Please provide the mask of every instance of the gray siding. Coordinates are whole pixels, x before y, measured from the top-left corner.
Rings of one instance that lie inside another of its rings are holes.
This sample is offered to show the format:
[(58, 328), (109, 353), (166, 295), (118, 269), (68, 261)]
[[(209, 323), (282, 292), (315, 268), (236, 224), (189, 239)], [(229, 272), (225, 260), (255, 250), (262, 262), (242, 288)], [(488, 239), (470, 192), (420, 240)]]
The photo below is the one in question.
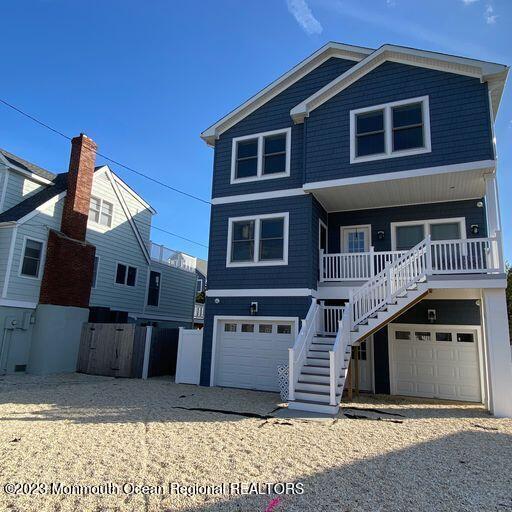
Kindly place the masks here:
[[(43, 185), (24, 176), (19, 173), (12, 171), (8, 171), (7, 186), (4, 203), (1, 211), (5, 211), (19, 203), (30, 196), (46, 187), (46, 185)], [(2, 192), (2, 188), (0, 188), (0, 193)]]
[[(314, 251), (311, 250), (313, 235), (312, 196), (307, 195), (292, 197), (213, 206), (211, 218), (208, 272), (208, 289), (278, 288), (309, 288), (316, 287), (317, 280), (313, 276), (312, 272), (313, 264), (312, 260)], [(288, 265), (272, 266), (258, 266), (227, 268), (226, 263), (227, 240), (228, 232), (228, 219), (232, 217), (289, 212), (289, 242)], [(314, 232), (316, 233), (318, 223), (316, 222)]]
[(213, 324), (214, 316), (220, 315), (227, 316), (231, 315), (236, 316), (249, 316), (250, 303), (253, 301), (258, 301), (258, 315), (254, 318), (269, 316), (279, 316), (305, 318), (311, 303), (311, 297), (226, 297), (220, 299), (220, 304), (214, 304), (214, 298), (210, 297), (206, 299), (205, 320), (204, 324), (201, 369), (201, 377), (200, 384), (204, 386), (208, 386), (210, 382), (210, 375), (212, 356), (212, 346)]
[[(356, 62), (335, 58), (331, 58), (307, 75), (271, 100), (221, 135), (215, 146), (214, 169), (212, 192), (212, 197), (217, 197), (282, 189), (301, 187), (303, 182), (303, 125), (293, 125), (290, 115), (290, 110), (299, 103), (353, 66)], [(292, 126), (291, 173), (290, 177), (266, 180), (254, 182), (230, 185), (232, 139), (236, 137), (288, 127)]]
[[(391, 233), (390, 222), (398, 222), (434, 219), (438, 218), (465, 217), (466, 221), (467, 238), (474, 238), (470, 231), (471, 224), (478, 224), (481, 232), (475, 237), (487, 237), (487, 230), (485, 212), (485, 208), (478, 208), (477, 199), (471, 200), (384, 208), (332, 213), (328, 215), (329, 223), (328, 227), (329, 233), (328, 250), (332, 253), (340, 252), (340, 227), (364, 224), (371, 224), (371, 232), (372, 244), (377, 252), (391, 250)], [(379, 240), (377, 234), (379, 230), (384, 231), (384, 239)]]
[[(310, 182), (399, 171), (466, 162), (493, 159), (493, 153), (487, 90), (487, 85), (474, 78), (396, 63), (386, 62), (316, 109), (306, 120), (307, 132), (306, 163), (307, 172), (305, 181)], [(350, 141), (349, 114), (351, 110), (419, 96), (429, 95), (430, 109), (432, 152), (414, 156), (407, 156), (363, 163), (350, 164)]]

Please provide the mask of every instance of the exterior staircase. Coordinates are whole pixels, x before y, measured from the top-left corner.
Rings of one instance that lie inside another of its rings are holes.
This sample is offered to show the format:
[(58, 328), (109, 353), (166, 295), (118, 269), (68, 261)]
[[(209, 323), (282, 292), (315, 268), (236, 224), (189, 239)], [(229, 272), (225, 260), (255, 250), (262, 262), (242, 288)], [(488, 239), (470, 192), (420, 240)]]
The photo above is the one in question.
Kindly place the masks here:
[(296, 341), (289, 354), (289, 408), (299, 410), (331, 414), (338, 412), (350, 362), (352, 346), (357, 346), (365, 339), (421, 300), (429, 293), (428, 278), (431, 261), (430, 238), (428, 237), (390, 264), (360, 287), (351, 291), (349, 301), (343, 307), (339, 307), (339, 320), (330, 333), (329, 326), (333, 324), (331, 314), (325, 314), (327, 308), (313, 301)]

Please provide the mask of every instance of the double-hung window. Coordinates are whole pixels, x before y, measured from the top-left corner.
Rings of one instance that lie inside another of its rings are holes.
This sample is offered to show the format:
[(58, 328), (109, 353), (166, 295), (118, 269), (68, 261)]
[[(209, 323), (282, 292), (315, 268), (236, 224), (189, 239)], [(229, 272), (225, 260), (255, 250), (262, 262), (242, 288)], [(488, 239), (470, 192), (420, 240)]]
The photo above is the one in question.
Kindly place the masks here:
[(94, 196), (91, 196), (89, 212), (89, 219), (93, 222), (100, 225), (108, 227), (112, 227), (113, 209), (113, 204), (107, 201), (101, 199)]
[(42, 241), (26, 238), (24, 244), (23, 252), (20, 269), (20, 275), (24, 277), (39, 278), (41, 274), (44, 244)]
[(252, 135), (233, 138), (232, 144), (231, 183), (242, 182), (273, 178), (285, 177), (290, 175), (290, 163), (291, 129), (287, 128)]
[(137, 272), (137, 268), (132, 266), (127, 265), (122, 263), (117, 263), (116, 273), (115, 280), (116, 284), (129, 286), (132, 287), (136, 286)]
[(284, 265), (288, 264), (288, 213), (281, 213), (229, 219), (227, 257), (226, 263), (228, 267), (243, 266)]
[(431, 152), (429, 101), (428, 96), (424, 96), (350, 111), (350, 163), (362, 162)]

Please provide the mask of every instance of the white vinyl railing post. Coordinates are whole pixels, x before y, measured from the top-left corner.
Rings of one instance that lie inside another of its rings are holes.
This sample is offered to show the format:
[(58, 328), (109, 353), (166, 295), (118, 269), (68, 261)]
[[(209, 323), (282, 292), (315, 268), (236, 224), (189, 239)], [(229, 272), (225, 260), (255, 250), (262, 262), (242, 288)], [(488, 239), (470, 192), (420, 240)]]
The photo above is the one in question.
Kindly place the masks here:
[(391, 264), (386, 267), (386, 301), (388, 304), (391, 303), (392, 287), (392, 264)]
[(164, 246), (162, 245), (158, 246), (160, 247), (159, 252), (159, 261), (162, 262), (163, 262), (163, 254)]
[(325, 281), (324, 268), (324, 250), (320, 248), (319, 270), (319, 273), (320, 281), (323, 282)]
[[(293, 348), (289, 348), (289, 361), (288, 376), (289, 390), (288, 397), (291, 402), (295, 399), (294, 392), (294, 350)], [(304, 327), (304, 322), (303, 325)]]
[(495, 233), (496, 259), (496, 264), (497, 262), (496, 268), (500, 273), (504, 272), (504, 266), (503, 249), (501, 235), (501, 231), (496, 229)]
[(336, 379), (337, 381), (336, 374), (336, 367), (335, 354), (334, 350), (329, 352), (330, 372), (330, 405), (336, 406)]
[(425, 241), (426, 251), (426, 274), (431, 276), (432, 272), (432, 249), (431, 240), (431, 236), (430, 234), (426, 237)]
[(371, 246), (370, 249), (369, 258), (370, 256), (370, 273), (369, 277), (374, 277), (375, 273), (375, 267), (374, 250), (374, 246)]

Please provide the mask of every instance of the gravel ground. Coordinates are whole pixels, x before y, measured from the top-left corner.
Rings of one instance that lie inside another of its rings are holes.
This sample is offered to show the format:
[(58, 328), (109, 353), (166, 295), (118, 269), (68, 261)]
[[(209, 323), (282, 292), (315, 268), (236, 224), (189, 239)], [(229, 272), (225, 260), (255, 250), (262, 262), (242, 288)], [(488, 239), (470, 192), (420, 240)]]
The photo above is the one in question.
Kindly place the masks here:
[[(401, 399), (373, 395), (345, 405), (338, 418), (321, 421), (249, 417), (213, 412), (184, 410), (178, 407), (220, 409), (266, 416), (279, 402), (277, 394), (177, 385), (165, 379), (122, 380), (73, 374), (54, 377), (13, 376), (0, 379), (0, 511), (265, 511), (276, 495), (179, 495), (168, 492), (168, 483), (217, 485), (226, 482), (301, 482), (304, 493), (283, 495), (273, 502), (275, 512), (286, 511), (512, 511), (512, 420), (492, 419), (481, 407), (447, 402)], [(9, 495), (4, 488), (6, 483), (30, 483), (35, 482), (91, 485), (132, 483), (164, 487), (161, 494), (124, 493), (121, 486), (118, 494), (81, 496), (65, 494), (47, 495), (34, 494), (29, 496)]]

